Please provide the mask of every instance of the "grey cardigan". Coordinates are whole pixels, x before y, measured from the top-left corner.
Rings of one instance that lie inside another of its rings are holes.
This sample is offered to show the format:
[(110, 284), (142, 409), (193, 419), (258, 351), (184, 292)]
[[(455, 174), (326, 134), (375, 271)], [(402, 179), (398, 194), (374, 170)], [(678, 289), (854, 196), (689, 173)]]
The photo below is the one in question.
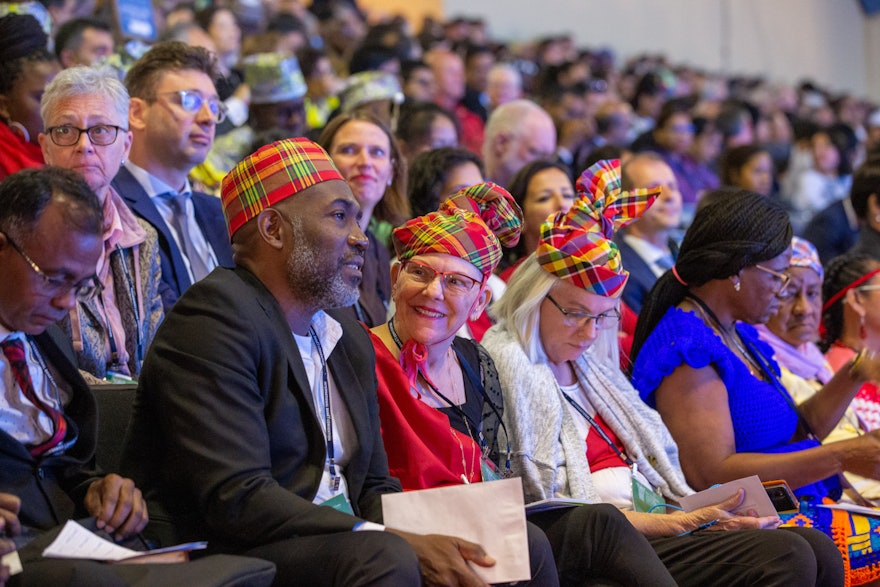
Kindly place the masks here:
[[(494, 325), (486, 334), (482, 343), (494, 360), (500, 377), (505, 407), (503, 418), (511, 444), (513, 473), (522, 477), (526, 503), (553, 497), (567, 497), (596, 503), (601, 501), (593, 485), (584, 440), (580, 435), (553, 373), (545, 363), (532, 364), (513, 334), (502, 324)], [(686, 483), (680, 467), (677, 447), (657, 412), (646, 405), (617, 366), (600, 366), (590, 350), (575, 362), (576, 374), (590, 402), (622, 443), (626, 453), (637, 465), (640, 472), (667, 498), (675, 499), (694, 492)]]

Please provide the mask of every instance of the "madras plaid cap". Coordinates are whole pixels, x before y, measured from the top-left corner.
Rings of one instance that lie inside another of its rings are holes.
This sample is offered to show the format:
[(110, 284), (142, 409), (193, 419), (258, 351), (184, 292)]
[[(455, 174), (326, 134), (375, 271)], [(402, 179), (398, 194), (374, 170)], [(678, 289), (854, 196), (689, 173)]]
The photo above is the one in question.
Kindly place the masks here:
[(814, 270), (818, 275), (821, 281), (824, 275), (823, 267), (816, 247), (810, 242), (800, 237), (794, 236), (792, 240), (792, 256), (790, 262), (790, 267), (804, 267)]
[(661, 192), (661, 188), (637, 189), (627, 192), (620, 190), (621, 177), (619, 160), (602, 160), (585, 170), (577, 182), (578, 198), (568, 213), (558, 213), (543, 224), (536, 254), (537, 262), (547, 271), (583, 289), (604, 297), (619, 297), (630, 274), (622, 268), (618, 247), (612, 240), (614, 231), (628, 224), (642, 215)]
[(277, 141), (261, 148), (241, 161), (223, 178), (221, 186), (221, 200), (230, 238), (247, 222), (265, 209), (295, 195), (312, 186), (330, 180), (345, 181), (325, 150), (310, 140), (303, 138), (291, 138)]
[(511, 195), (503, 188), (491, 182), (485, 182), (460, 190), (442, 203), (439, 210), (411, 220), (393, 231), (393, 241), (398, 258), (402, 261), (421, 254), (444, 253), (461, 258), (471, 263), (487, 276), (493, 272), (502, 256), (501, 245), (512, 246), (518, 242), (522, 226), (522, 212)]

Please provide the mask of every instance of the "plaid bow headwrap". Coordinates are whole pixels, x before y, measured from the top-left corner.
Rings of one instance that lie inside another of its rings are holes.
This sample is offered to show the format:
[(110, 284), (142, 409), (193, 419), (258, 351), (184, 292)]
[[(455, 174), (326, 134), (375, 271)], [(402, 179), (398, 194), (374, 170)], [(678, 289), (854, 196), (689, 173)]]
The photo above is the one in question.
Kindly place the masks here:
[(604, 160), (596, 163), (583, 173), (577, 183), (578, 199), (568, 213), (558, 213), (542, 225), (541, 237), (536, 254), (537, 262), (547, 271), (583, 289), (602, 296), (617, 297), (621, 294), (629, 273), (622, 268), (618, 249), (612, 238), (615, 231), (641, 216), (661, 192), (660, 188), (636, 189), (630, 192), (621, 192), (620, 160)]
[(464, 188), (442, 203), (439, 210), (411, 220), (393, 231), (394, 246), (399, 259), (403, 261), (419, 254), (438, 253), (450, 254), (470, 262), (482, 272), (484, 276), (492, 273), (500, 260), (502, 253), (501, 245), (512, 246), (518, 242), (522, 225), (522, 212), (510, 194), (503, 187), (487, 182)]
[(818, 252), (814, 245), (810, 242), (800, 237), (794, 236), (792, 239), (792, 256), (790, 262), (790, 267), (802, 267), (809, 268), (815, 271), (822, 281), (824, 275), (823, 268)]
[(327, 153), (319, 145), (305, 138), (292, 138), (278, 141), (263, 147), (237, 164), (222, 180), (221, 196), (224, 215), (226, 219), (230, 238), (247, 222), (258, 215), (261, 211), (321, 182), (332, 180), (344, 180)]

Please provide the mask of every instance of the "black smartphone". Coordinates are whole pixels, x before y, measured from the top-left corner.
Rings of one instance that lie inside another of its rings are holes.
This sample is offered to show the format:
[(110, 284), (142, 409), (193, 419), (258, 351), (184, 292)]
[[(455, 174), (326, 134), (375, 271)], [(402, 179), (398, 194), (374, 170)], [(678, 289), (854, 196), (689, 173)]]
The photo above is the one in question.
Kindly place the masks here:
[(799, 502), (786, 481), (782, 480), (773, 480), (762, 483), (774, 507), (778, 513), (793, 513), (799, 511)]

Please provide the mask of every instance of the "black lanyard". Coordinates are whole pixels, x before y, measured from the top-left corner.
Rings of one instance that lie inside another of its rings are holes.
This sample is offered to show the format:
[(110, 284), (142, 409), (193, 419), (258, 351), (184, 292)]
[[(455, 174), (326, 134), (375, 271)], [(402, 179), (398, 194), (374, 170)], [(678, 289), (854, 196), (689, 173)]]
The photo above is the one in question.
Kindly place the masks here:
[(588, 412), (563, 390), (560, 385), (559, 389), (563, 396), (568, 402), (588, 423), (599, 435), (606, 443), (628, 467), (632, 468), (634, 463), (611, 439), (596, 421), (590, 416)]
[[(497, 418), (499, 425), (504, 430), (507, 441), (507, 449), (505, 469), (508, 473), (511, 469), (511, 450), (509, 438), (499, 410), (488, 396), (482, 383), (475, 373), (473, 369), (453, 344), (453, 350), (458, 358), (463, 371), (470, 381), (472, 385), (490, 407)], [(482, 426), (478, 426), (464, 411), (461, 406), (455, 404), (444, 395), (437, 388), (428, 378), (424, 377), (426, 382), (434, 393), (452, 408), (456, 410), (464, 420), (470, 423), (477, 432), (479, 438), (473, 439), (481, 446), (484, 456), (488, 456), (490, 448), (482, 433)], [(388, 322), (389, 332), (398, 349), (402, 348), (403, 344), (393, 324), (393, 319)]]
[[(746, 352), (760, 370), (764, 378), (783, 398), (796, 415), (799, 422), (808, 438), (816, 439), (811, 427), (802, 414), (788, 391), (781, 382), (772, 368), (768, 360), (760, 351), (753, 342), (739, 335), (738, 329), (734, 323), (735, 336), (739, 336)], [(714, 324), (721, 331), (725, 331), (719, 319), (703, 300), (691, 293), (687, 293), (687, 298), (694, 302)]]
[(336, 465), (335, 461), (331, 410), (328, 374), (326, 362), (321, 343), (313, 327), (310, 325), (309, 332), (311, 337), (320, 358), (324, 408), (325, 433), (327, 445), (327, 458), (330, 477), (330, 484), (333, 491), (338, 491), (340, 483), (340, 479), (336, 472)]

